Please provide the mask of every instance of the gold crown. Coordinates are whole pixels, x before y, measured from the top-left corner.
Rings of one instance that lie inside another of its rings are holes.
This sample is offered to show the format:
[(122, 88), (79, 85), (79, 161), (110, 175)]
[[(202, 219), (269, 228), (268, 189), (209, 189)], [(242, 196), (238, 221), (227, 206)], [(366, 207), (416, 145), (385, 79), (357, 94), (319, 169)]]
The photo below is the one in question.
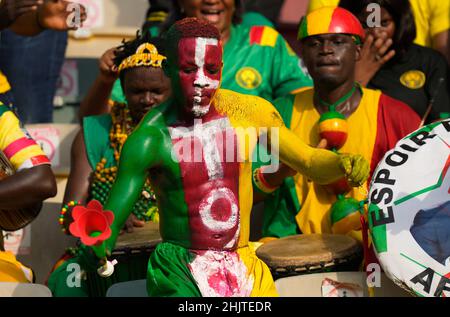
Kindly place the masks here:
[(166, 57), (158, 53), (157, 48), (152, 44), (148, 43), (144, 43), (139, 46), (135, 54), (128, 57), (120, 64), (119, 68), (119, 72), (120, 72), (126, 69), (139, 67), (143, 66), (148, 67), (162, 67), (162, 61), (166, 59)]

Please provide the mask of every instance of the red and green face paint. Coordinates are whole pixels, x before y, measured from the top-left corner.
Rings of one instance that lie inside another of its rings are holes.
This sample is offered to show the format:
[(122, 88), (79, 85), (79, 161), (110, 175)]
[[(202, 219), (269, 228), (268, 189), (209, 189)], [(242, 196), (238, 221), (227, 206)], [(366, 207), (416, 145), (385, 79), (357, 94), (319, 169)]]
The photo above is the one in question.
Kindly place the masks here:
[(181, 98), (184, 102), (185, 111), (195, 117), (201, 117), (208, 113), (212, 99), (220, 85), (222, 65), (222, 48), (220, 42), (215, 38), (181, 38), (178, 44), (178, 83), (179, 87), (174, 87), (175, 91), (180, 91), (182, 95)]

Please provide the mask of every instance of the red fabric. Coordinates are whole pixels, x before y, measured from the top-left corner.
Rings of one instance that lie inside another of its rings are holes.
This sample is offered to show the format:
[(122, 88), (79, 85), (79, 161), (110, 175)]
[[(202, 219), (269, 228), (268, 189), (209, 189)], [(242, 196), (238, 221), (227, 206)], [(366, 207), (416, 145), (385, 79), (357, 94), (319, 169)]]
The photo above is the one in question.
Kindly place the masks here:
[(383, 157), (387, 151), (391, 150), (395, 146), (398, 141), (419, 128), (420, 122), (420, 117), (406, 104), (396, 99), (390, 97), (384, 94), (381, 94), (379, 102), (377, 124), (377, 133), (373, 153), (370, 172), (371, 177), (379, 162)]
[(43, 155), (39, 155), (41, 156), (36, 156), (31, 158), (32, 165), (35, 166), (46, 164), (50, 164), (50, 162), (47, 156)]
[(345, 33), (357, 35), (363, 40), (365, 36), (365, 33), (359, 21), (353, 14), (346, 10), (342, 8), (337, 7), (334, 11), (329, 28), (329, 33)]
[(262, 39), (263, 32), (265, 27), (263, 26), (255, 26), (251, 28), (250, 33), (250, 45), (255, 44), (260, 44)]

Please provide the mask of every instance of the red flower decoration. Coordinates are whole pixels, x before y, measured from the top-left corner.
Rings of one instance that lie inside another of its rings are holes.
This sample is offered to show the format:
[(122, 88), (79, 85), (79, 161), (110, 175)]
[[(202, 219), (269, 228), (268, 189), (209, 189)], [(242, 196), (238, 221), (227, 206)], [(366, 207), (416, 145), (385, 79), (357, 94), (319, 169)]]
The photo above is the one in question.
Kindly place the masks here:
[(110, 227), (114, 219), (114, 215), (113, 212), (104, 210), (102, 205), (98, 200), (93, 200), (88, 203), (86, 207), (78, 205), (73, 210), (72, 215), (74, 222), (70, 225), (69, 229), (72, 235), (80, 238), (82, 243), (88, 246), (100, 245), (104, 241), (110, 237), (112, 232)]

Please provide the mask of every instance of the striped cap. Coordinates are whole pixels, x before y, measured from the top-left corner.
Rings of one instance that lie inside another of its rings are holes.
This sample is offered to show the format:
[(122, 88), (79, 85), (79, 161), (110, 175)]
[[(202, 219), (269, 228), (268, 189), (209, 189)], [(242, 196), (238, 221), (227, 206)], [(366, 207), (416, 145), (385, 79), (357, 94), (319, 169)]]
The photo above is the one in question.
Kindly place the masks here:
[(322, 34), (348, 34), (357, 36), (360, 40), (364, 39), (364, 31), (359, 21), (351, 12), (339, 7), (323, 7), (313, 11), (301, 20), (298, 35), (298, 39), (301, 40), (307, 37)]

